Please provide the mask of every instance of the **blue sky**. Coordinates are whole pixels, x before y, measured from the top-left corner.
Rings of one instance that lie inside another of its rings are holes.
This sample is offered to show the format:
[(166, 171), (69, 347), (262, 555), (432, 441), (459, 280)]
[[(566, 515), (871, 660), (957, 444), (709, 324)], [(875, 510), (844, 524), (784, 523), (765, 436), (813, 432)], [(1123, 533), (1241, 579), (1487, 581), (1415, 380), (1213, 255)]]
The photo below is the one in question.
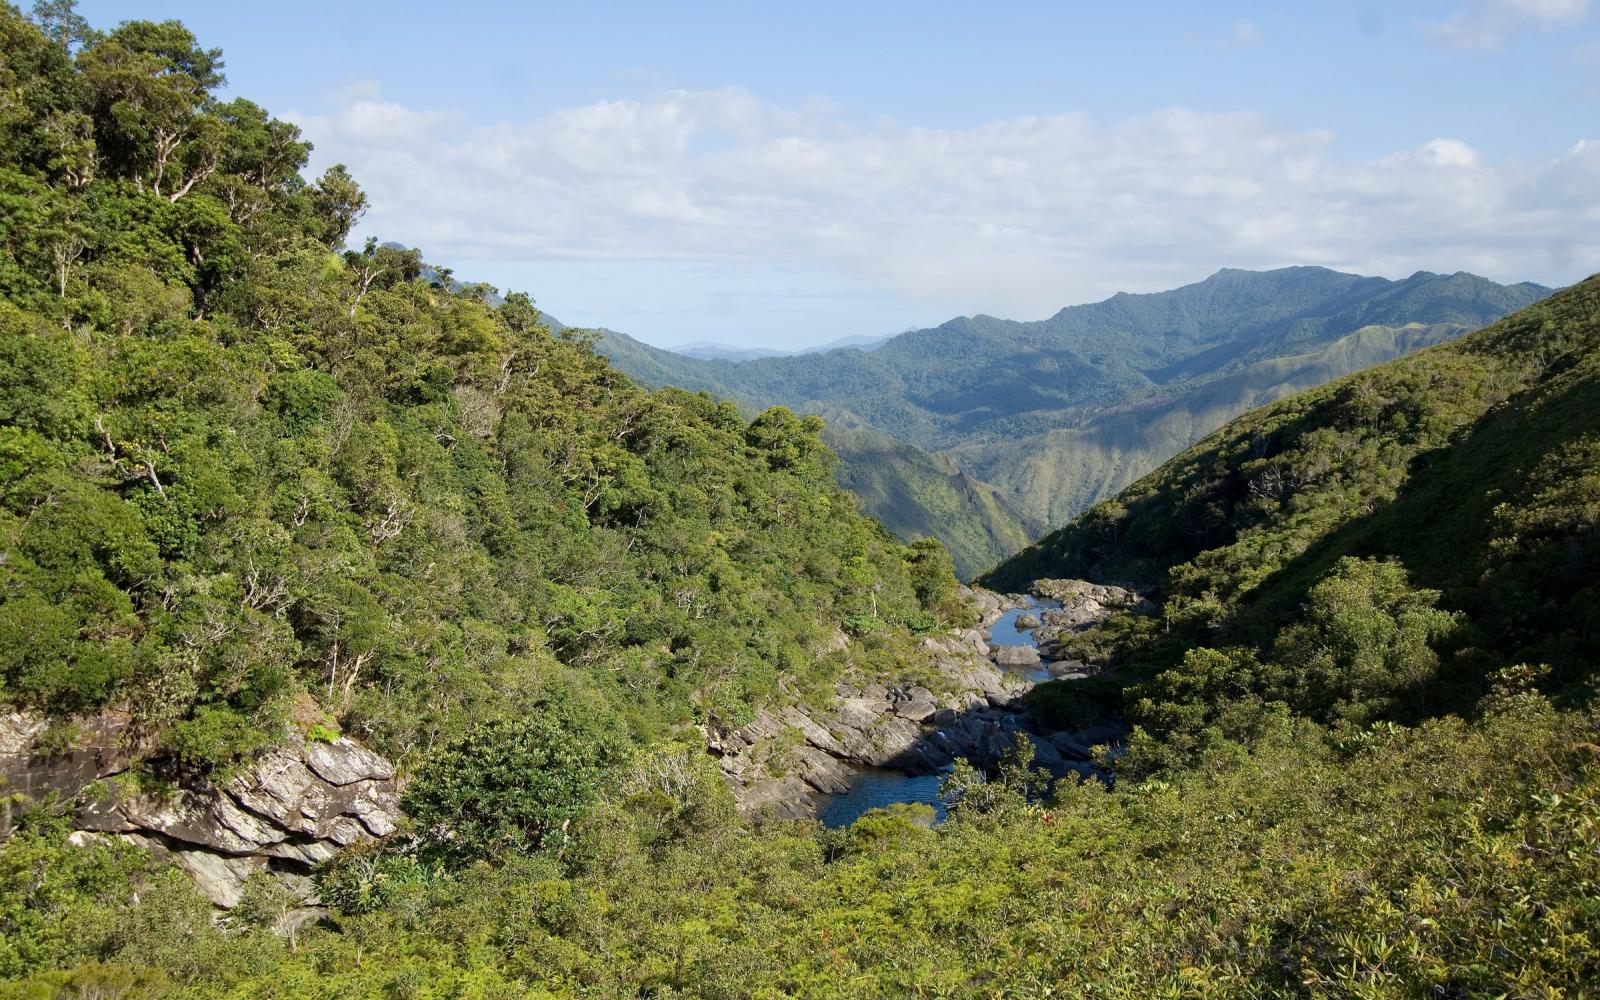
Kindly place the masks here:
[(313, 167), (348, 162), (374, 201), (363, 231), (417, 245), (461, 274), (528, 291), (566, 323), (610, 326), (662, 345), (702, 339), (783, 347), (900, 330), (975, 311), (1029, 319), (1119, 290), (1155, 290), (1203, 277), (1218, 268), (1310, 263), (1399, 276), (1420, 268), (1565, 284), (1600, 267), (1600, 0), (1470, 0), (1401, 4), (620, 4), (200, 3), (128, 0), (79, 3), (93, 23), (176, 16), (225, 54), (231, 89), (300, 124), (317, 146)]

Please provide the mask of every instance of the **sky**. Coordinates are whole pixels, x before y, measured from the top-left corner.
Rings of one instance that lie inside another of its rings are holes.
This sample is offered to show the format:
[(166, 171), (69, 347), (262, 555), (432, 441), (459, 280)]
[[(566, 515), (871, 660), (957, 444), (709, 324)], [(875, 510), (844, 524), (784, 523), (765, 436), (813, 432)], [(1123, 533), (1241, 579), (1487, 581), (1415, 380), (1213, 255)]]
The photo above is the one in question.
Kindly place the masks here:
[(850, 336), (885, 335), (976, 313), (1031, 320), (1121, 291), (1155, 291), (1202, 279), (1220, 268), (1311, 264), (1386, 276), (1467, 270), (1499, 280), (1565, 285), (1600, 269), (1600, 0), (1449, 0), (1390, 3), (840, 3), (476, 3), (80, 0), (79, 10), (100, 28), (131, 18), (180, 19), (225, 57), (229, 96), (245, 96), (298, 125), (315, 145), (309, 172), (347, 163), (372, 203), (356, 234), (413, 245), (461, 277), (527, 293), (567, 325), (611, 327), (664, 347), (699, 340), (791, 349)]

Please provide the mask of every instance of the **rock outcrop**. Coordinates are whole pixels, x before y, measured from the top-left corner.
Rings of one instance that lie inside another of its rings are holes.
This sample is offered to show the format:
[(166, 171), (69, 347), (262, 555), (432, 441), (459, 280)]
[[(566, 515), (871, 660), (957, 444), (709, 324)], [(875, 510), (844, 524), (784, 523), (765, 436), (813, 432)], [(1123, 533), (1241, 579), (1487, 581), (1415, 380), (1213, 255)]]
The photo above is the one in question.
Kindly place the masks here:
[(862, 768), (888, 768), (910, 774), (932, 774), (947, 769), (959, 756), (979, 766), (994, 766), (1020, 733), (1034, 743), (1035, 762), (1057, 773), (1084, 771), (1091, 750), (1069, 739), (1054, 742), (1036, 732), (1019, 698), (1035, 685), (1026, 675), (1042, 662), (1032, 646), (990, 645), (986, 630), (1007, 611), (1033, 606), (1028, 597), (967, 589), (962, 595), (978, 613), (978, 627), (923, 639), (923, 649), (941, 678), (939, 693), (919, 685), (894, 688), (873, 683), (839, 683), (834, 703), (824, 708), (792, 706), (760, 712), (752, 723), (729, 730), (706, 730), (706, 747), (716, 756), (740, 806), (749, 813), (792, 819), (813, 815), (820, 795), (839, 794)]
[[(1006, 611), (1035, 606), (1026, 596), (967, 589), (963, 595), (979, 616), (979, 627), (923, 639), (923, 647), (941, 678), (940, 693), (918, 686), (889, 688), (879, 684), (839, 684), (834, 702), (825, 708), (794, 706), (760, 712), (752, 723), (733, 729), (707, 729), (706, 740), (742, 807), (750, 814), (800, 819), (814, 814), (818, 796), (844, 792), (861, 768), (886, 768), (914, 774), (937, 773), (962, 757), (981, 767), (993, 767), (1021, 734), (1035, 745), (1035, 763), (1057, 774), (1090, 772), (1091, 744), (1085, 739), (1105, 733), (1041, 733), (1019, 698), (1034, 686), (1028, 675), (1044, 662), (1033, 646), (991, 645), (985, 633)], [(1068, 628), (1086, 627), (1119, 609), (1141, 607), (1142, 598), (1131, 590), (1072, 581), (1045, 581), (1039, 595), (1063, 601), (1063, 609), (1040, 611), (1035, 636), (1052, 639)], [(1073, 661), (1050, 664), (1062, 676), (1087, 677), (1094, 669)], [(1102, 727), (1112, 734), (1104, 743), (1120, 738), (1117, 727)]]
[(0, 837), (10, 833), (14, 809), (32, 804), (69, 812), (81, 837), (116, 836), (169, 857), (192, 876), (200, 890), (219, 908), (236, 905), (244, 881), (264, 870), (278, 876), (309, 904), (316, 903), (308, 875), (312, 867), (348, 845), (393, 833), (400, 816), (395, 769), (383, 758), (348, 739), (308, 740), (296, 732), (241, 774), (220, 785), (202, 782), (171, 789), (143, 788), (131, 770), (136, 760), (125, 746), (127, 719), (111, 712), (78, 721), (78, 735), (62, 750), (42, 745), (49, 728), (43, 718), (25, 712), (0, 716), (0, 793), (6, 802), (0, 820)]
[(1152, 614), (1156, 607), (1138, 591), (1128, 587), (1092, 583), (1082, 580), (1052, 579), (1036, 581), (1035, 588), (1039, 595), (1061, 602), (1062, 608), (1043, 611), (1042, 624), (1035, 633), (1043, 645), (1054, 643), (1062, 634), (1083, 630), (1101, 622), (1113, 614), (1121, 612)]
[(1028, 688), (1027, 682), (1005, 674), (988, 658), (989, 650), (980, 630), (971, 629), (923, 639), (923, 648), (941, 677), (940, 693), (920, 685), (838, 684), (833, 703), (824, 708), (793, 706), (759, 712), (754, 722), (735, 729), (707, 729), (705, 743), (718, 760), (741, 806), (750, 814), (797, 819), (813, 814), (817, 796), (843, 792), (862, 768), (886, 768), (913, 774), (933, 774), (951, 766), (955, 757), (975, 753), (986, 729), (942, 731), (938, 720), (997, 711)]

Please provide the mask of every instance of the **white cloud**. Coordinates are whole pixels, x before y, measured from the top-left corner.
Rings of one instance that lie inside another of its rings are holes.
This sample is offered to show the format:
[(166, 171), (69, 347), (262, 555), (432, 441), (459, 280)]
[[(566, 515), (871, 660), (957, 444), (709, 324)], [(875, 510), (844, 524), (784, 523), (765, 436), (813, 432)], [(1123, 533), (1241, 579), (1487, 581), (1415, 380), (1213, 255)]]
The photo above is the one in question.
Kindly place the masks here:
[(322, 162), (346, 161), (373, 201), (363, 231), (416, 243), (437, 260), (668, 262), (840, 271), (862, 285), (914, 301), (966, 301), (971, 307), (1025, 318), (1116, 291), (1167, 287), (1225, 265), (1253, 267), (1312, 262), (1370, 273), (1466, 268), (1500, 278), (1572, 279), (1600, 264), (1600, 142), (1582, 142), (1548, 163), (1492, 163), (1459, 139), (1440, 138), (1380, 158), (1350, 159), (1335, 155), (1331, 133), (1285, 130), (1258, 116), (1172, 109), (1108, 124), (1081, 113), (1005, 119), (961, 129), (849, 124), (826, 104), (782, 108), (737, 89), (600, 102), (525, 122), (476, 127), (365, 96), (328, 115), (297, 116)]
[(1427, 33), (1446, 44), (1462, 48), (1500, 49), (1513, 34), (1527, 27), (1534, 27), (1546, 31), (1580, 22), (1589, 14), (1592, 0), (1474, 0), (1443, 22), (1425, 22), (1422, 26)]

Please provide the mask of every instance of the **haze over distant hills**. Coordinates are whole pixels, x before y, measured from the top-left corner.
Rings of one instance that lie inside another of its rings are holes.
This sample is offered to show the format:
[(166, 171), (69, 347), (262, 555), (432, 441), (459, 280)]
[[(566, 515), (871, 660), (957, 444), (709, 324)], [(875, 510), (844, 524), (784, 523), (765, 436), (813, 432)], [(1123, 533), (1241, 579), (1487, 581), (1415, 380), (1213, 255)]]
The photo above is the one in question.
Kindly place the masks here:
[(1119, 294), (1101, 302), (1069, 307), (1042, 321), (1022, 322), (977, 315), (893, 337), (873, 351), (838, 350), (744, 360), (685, 357), (610, 331), (602, 331), (598, 348), (619, 368), (643, 383), (709, 391), (757, 408), (778, 404), (830, 417), (827, 441), (841, 456), (840, 481), (855, 484), (868, 509), (901, 535), (932, 534), (947, 543), (963, 576), (970, 576), (1011, 553), (1015, 538), (1058, 524), (1136, 479), (1242, 411), (1484, 325), (1550, 294), (1531, 282), (1506, 286), (1468, 273), (1417, 273), (1400, 280), (1354, 275), (1317, 267), (1292, 267), (1262, 272), (1225, 269), (1200, 282), (1157, 294)]
[(838, 339), (821, 344), (790, 350), (759, 347), (742, 347), (710, 341), (698, 341), (666, 348), (669, 352), (691, 358), (706, 360), (723, 360), (737, 362), (772, 357), (787, 357), (804, 354), (817, 353), (849, 347), (867, 351), (874, 350), (891, 340), (890, 336), (855, 335)]

